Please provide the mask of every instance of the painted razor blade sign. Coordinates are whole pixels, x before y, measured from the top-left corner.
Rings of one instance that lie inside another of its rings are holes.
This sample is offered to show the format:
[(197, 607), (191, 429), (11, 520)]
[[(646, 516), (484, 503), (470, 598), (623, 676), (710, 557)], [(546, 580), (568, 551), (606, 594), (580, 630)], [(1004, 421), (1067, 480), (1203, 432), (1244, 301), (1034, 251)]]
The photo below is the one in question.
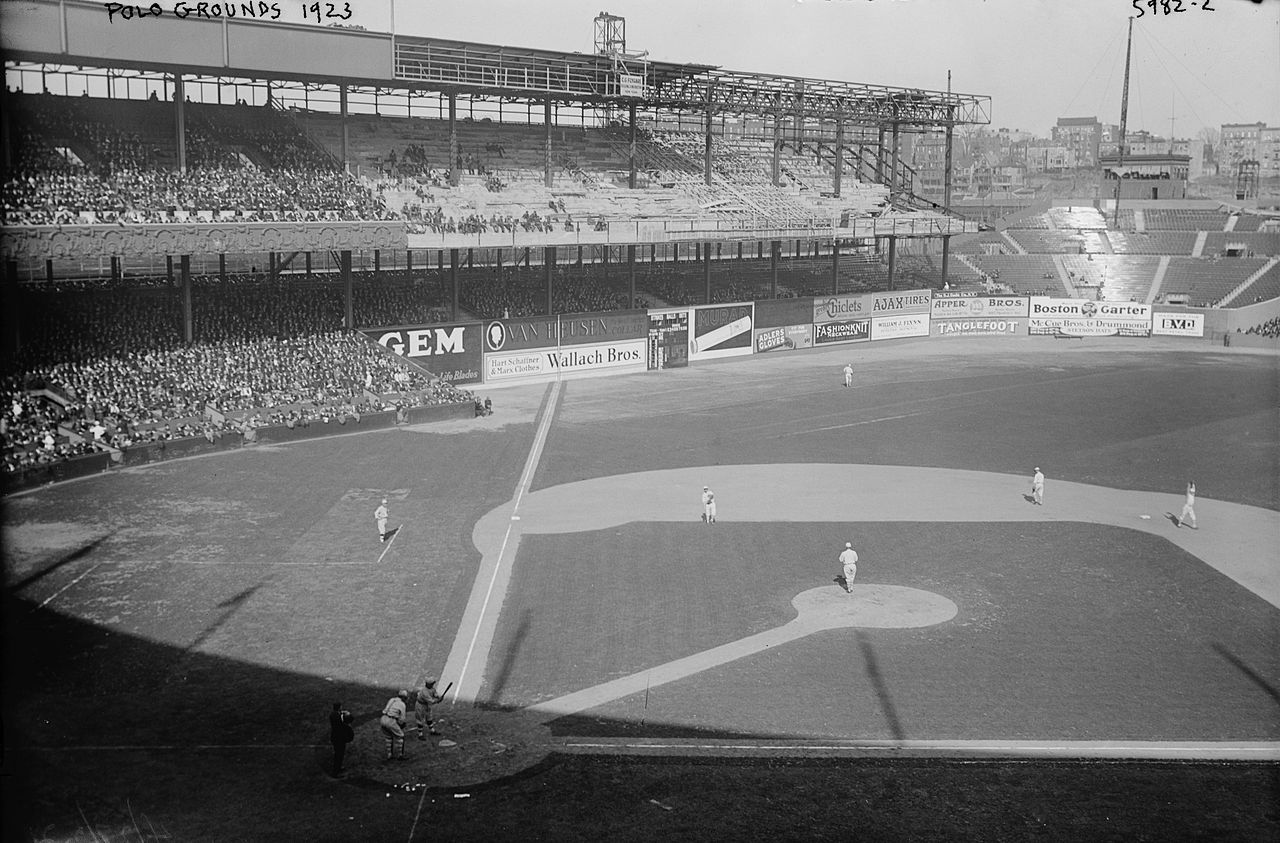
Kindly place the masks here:
[(419, 366), (454, 383), (474, 383), (480, 380), (482, 353), (481, 327), (479, 323), (404, 327), (386, 330), (369, 330), (362, 332), (369, 338), (396, 354), (413, 360)]
[(752, 350), (753, 309), (751, 305), (699, 307), (693, 311), (693, 328), (690, 340), (690, 357), (711, 356), (729, 356), (737, 354), (749, 354)]

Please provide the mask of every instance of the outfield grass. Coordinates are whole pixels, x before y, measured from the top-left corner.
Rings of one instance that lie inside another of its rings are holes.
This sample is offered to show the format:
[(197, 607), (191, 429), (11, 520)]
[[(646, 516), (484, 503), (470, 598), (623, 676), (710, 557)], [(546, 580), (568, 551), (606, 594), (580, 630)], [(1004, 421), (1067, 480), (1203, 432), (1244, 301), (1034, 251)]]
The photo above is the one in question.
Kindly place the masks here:
[[(480, 561), (471, 534), (477, 519), (510, 500), (535, 434), (531, 412), (497, 428), (383, 431), (149, 466), (8, 498), (5, 510), (4, 839), (332, 840), (975, 839), (1276, 839), (1277, 765), (1126, 762), (662, 758), (560, 756), (454, 797), (457, 781), (391, 791), (391, 772), (332, 781), (324, 769), (327, 710), (336, 698), (358, 713), (365, 756), (378, 746), (372, 722), (389, 694), (445, 663)], [(952, 524), (859, 523), (860, 579), (915, 586), (947, 597), (960, 608), (954, 621), (926, 629), (832, 630), (679, 682), (642, 701), (630, 696), (552, 724), (556, 735), (699, 737), (1004, 737), (1274, 741), (1280, 728), (1280, 626), (1275, 609), (1164, 540), (1129, 530), (1077, 524)], [(729, 362), (677, 372), (566, 384), (532, 488), (663, 467), (781, 462), (945, 466), (1028, 476), (1037, 463), (1055, 480), (1176, 494), (1192, 475), (1204, 500), (1201, 529), (1213, 531), (1212, 500), (1280, 509), (1280, 378), (1274, 356), (1139, 352), (1139, 346), (975, 345), (941, 353), (924, 344), (858, 348), (856, 390), (837, 387), (844, 356), (826, 352)], [(714, 532), (692, 521), (559, 536), (524, 537), (483, 686), (491, 705), (515, 708), (785, 623), (796, 592), (830, 583), (848, 524), (720, 524)], [(389, 549), (374, 536), (371, 501), (391, 492), (393, 521), (406, 527)], [(541, 395), (532, 388), (498, 400), (499, 407)]]

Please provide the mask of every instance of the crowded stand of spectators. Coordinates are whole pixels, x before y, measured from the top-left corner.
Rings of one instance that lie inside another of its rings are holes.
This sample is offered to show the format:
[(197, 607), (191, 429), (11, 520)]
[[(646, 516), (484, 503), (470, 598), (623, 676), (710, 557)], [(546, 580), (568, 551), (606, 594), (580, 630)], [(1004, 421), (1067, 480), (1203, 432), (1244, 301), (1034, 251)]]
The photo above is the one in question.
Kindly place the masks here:
[[(515, 318), (546, 314), (546, 283), (540, 267), (528, 273), (517, 271), (503, 278), (477, 278), (464, 282), (461, 297), (468, 310), (483, 318)], [(610, 286), (601, 279), (565, 268), (554, 270), (552, 308), (554, 313), (585, 313), (629, 309), (629, 292)], [(636, 307), (648, 307), (648, 301), (639, 298)]]
[[(444, 403), (472, 403), (474, 396), (405, 363), (360, 335), (340, 329), (342, 314), (341, 285), (330, 281), (267, 282), (255, 273), (227, 277), (201, 276), (193, 279), (193, 344), (184, 344), (179, 334), (180, 305), (165, 279), (130, 280), (131, 290), (111, 282), (42, 285), (23, 291), (24, 344), (11, 361), (0, 398), (7, 410), (0, 422), (0, 438), (6, 470), (12, 471), (97, 451), (119, 451), (138, 445), (203, 434), (211, 441), (228, 432), (249, 437), (254, 426), (359, 421), (361, 413)], [(428, 286), (391, 278), (375, 284), (362, 277), (355, 289), (357, 318), (361, 324), (397, 324), (442, 301)]]
[[(185, 174), (166, 167), (165, 141), (172, 146), (172, 138), (149, 138), (93, 118), (101, 102), (64, 97), (13, 97), (20, 105), (21, 131), (16, 134), (15, 165), (2, 188), (3, 222), (7, 225), (182, 222), (199, 216), (238, 221), (295, 221), (380, 220), (396, 218), (380, 195), (344, 171), (294, 127), (267, 108), (192, 105), (186, 133), (188, 164)], [(151, 104), (125, 101), (116, 107), (131, 114)], [(166, 107), (156, 102), (153, 111)]]
[(202, 214), (228, 221), (346, 221), (395, 219), (380, 196), (345, 173), (320, 170), (279, 170), (268, 173), (252, 169), (211, 168), (190, 170), (186, 173), (158, 170), (116, 170), (106, 177), (85, 172), (39, 173), (11, 179), (3, 186), (3, 222), (7, 225), (59, 225), (83, 223), (167, 223), (193, 221)]
[(1251, 327), (1243, 332), (1246, 334), (1256, 335), (1271, 338), (1280, 338), (1280, 317), (1275, 317), (1259, 325)]
[(576, 223), (570, 213), (562, 221), (550, 216), (544, 217), (536, 211), (526, 211), (518, 217), (508, 214), (494, 214), (487, 217), (477, 214), (471, 214), (459, 219), (451, 215), (446, 215), (440, 206), (430, 209), (415, 203), (406, 203), (401, 210), (400, 216), (409, 222), (410, 233), (465, 233), (510, 232), (553, 232), (561, 229), (572, 232), (576, 230)]

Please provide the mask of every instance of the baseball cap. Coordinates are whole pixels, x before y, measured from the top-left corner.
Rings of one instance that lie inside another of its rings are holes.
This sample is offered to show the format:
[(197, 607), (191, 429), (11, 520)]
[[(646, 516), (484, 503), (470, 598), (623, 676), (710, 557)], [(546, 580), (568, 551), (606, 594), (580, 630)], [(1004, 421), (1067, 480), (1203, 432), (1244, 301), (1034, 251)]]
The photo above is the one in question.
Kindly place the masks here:
[(851, 542), (846, 542), (846, 548), (850, 548), (852, 547)]

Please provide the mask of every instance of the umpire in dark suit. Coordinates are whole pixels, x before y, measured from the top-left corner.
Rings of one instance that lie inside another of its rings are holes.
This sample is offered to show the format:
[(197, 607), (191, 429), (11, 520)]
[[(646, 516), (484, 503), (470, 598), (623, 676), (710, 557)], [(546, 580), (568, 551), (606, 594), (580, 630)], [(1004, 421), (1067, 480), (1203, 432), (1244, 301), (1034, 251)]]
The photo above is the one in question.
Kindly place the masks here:
[(329, 718), (330, 726), (330, 738), (333, 749), (333, 774), (336, 778), (344, 775), (343, 764), (347, 745), (354, 740), (353, 715), (348, 711), (342, 710), (342, 702), (335, 702)]

